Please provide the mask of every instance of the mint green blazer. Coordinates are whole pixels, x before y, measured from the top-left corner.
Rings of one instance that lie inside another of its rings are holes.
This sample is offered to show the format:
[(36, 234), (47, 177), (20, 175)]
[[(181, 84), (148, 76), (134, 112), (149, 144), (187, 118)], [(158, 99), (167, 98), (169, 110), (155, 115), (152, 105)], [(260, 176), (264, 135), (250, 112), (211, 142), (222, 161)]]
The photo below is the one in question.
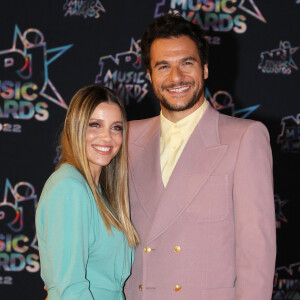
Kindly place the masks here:
[(123, 288), (124, 283), (130, 273), (134, 255), (134, 250), (130, 248), (124, 234), (112, 226), (112, 234), (108, 233), (98, 210), (92, 193), (85, 179), (76, 168), (68, 164), (64, 164), (51, 175), (44, 187), (38, 205), (36, 215), (36, 224), (41, 266), (41, 276), (44, 281), (48, 291), (48, 300), (80, 299), (87, 300), (91, 299), (100, 300), (119, 300), (124, 299)]

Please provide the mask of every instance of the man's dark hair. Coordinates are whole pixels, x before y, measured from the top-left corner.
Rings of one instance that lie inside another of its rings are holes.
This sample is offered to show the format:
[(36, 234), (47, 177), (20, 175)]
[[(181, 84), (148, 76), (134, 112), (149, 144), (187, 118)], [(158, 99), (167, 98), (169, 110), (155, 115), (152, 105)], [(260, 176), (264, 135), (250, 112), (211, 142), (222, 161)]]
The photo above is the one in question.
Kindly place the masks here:
[(204, 31), (197, 25), (193, 23), (186, 20), (178, 14), (168, 14), (157, 18), (156, 18), (154, 22), (148, 26), (146, 30), (141, 39), (142, 59), (146, 69), (151, 72), (150, 59), (150, 49), (152, 44), (155, 39), (164, 38), (170, 38), (174, 37), (187, 36), (192, 39), (195, 43), (198, 49), (199, 56), (201, 60), (202, 66), (208, 62), (208, 43), (204, 36)]

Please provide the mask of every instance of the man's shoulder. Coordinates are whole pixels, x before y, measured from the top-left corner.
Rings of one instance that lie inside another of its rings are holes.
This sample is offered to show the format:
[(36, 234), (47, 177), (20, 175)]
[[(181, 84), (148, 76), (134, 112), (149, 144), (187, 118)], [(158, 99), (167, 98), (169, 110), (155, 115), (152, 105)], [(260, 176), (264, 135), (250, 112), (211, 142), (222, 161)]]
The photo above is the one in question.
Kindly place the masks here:
[(149, 130), (152, 126), (157, 125), (158, 122), (160, 122), (160, 117), (158, 116), (150, 118), (138, 120), (130, 121), (128, 123), (128, 131), (129, 139), (131, 139), (139, 136)]
[(156, 117), (146, 118), (148, 119), (133, 120), (128, 122), (129, 128), (129, 130), (134, 130), (138, 128), (140, 128), (144, 126), (148, 126), (152, 123), (156, 122), (159, 118), (159, 116), (154, 116)]
[(219, 116), (219, 129), (221, 137), (229, 137), (229, 139), (236, 138), (242, 138), (246, 133), (251, 132), (263, 132), (263, 133), (268, 135), (268, 131), (266, 127), (262, 122), (250, 119), (244, 119), (226, 115), (220, 113)]
[(254, 122), (257, 122), (251, 119), (244, 119), (233, 116), (228, 115), (220, 113), (219, 114), (219, 121), (220, 125), (230, 125), (237, 126), (235, 125), (246, 126), (246, 127), (248, 126)]
[(220, 113), (219, 114), (219, 126), (221, 127), (234, 128), (239, 130), (242, 131), (246, 130), (249, 127), (257, 125), (260, 126), (265, 127), (265, 125), (259, 121), (254, 120), (250, 119), (245, 119), (227, 115)]

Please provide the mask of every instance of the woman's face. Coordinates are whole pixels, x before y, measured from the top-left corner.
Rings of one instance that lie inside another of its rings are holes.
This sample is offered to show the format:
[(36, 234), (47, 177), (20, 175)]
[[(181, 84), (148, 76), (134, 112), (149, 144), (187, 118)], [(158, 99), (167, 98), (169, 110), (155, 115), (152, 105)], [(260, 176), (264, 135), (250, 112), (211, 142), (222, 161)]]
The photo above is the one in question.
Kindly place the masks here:
[(116, 156), (119, 151), (122, 144), (123, 136), (122, 114), (120, 109), (117, 104), (113, 103), (103, 102), (96, 107), (90, 118), (86, 135), (86, 151), (90, 169), (94, 179), (100, 175), (102, 167), (108, 165), (112, 159)]

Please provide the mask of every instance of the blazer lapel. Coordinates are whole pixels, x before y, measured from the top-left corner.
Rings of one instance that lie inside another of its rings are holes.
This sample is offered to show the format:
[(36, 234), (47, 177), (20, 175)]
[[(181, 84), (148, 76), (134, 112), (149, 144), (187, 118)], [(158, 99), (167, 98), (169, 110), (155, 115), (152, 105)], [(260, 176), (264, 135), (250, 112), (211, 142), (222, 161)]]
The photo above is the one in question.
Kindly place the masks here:
[(161, 177), (160, 158), (160, 117), (155, 117), (146, 132), (130, 145), (130, 154), (129, 158), (130, 162), (130, 169), (132, 177), (132, 181), (136, 192), (141, 203), (146, 213), (151, 220), (153, 218), (156, 208), (164, 188)]
[(199, 192), (206, 181), (223, 157), (227, 150), (228, 146), (220, 144), (218, 128), (218, 119), (219, 113), (209, 106), (202, 118), (196, 127), (183, 151), (179, 160), (173, 171), (166, 189), (159, 201), (155, 216), (152, 223), (152, 226), (149, 232), (147, 241), (149, 242), (165, 231), (180, 215), (192, 201)]

